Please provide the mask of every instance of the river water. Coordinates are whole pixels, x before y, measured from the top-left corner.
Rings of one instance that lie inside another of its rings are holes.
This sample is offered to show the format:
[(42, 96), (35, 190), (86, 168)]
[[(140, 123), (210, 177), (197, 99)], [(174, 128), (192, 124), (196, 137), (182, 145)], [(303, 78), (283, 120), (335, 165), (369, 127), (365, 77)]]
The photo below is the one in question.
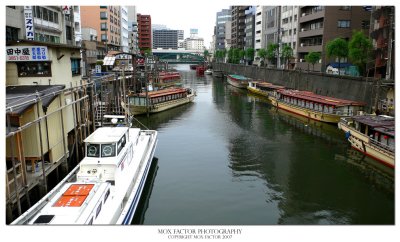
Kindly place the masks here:
[(195, 71), (189, 69), (189, 65), (178, 65), (174, 67), (182, 74), (184, 86), (195, 88), (197, 95), (195, 102), (160, 113), (136, 118), (150, 129), (159, 130), (159, 142), (155, 155), (159, 160), (154, 162), (134, 224), (157, 225), (267, 225), (284, 224), (297, 225), (310, 224), (314, 225), (327, 224), (394, 224), (395, 211), (394, 194), (394, 173), (392, 169), (383, 166), (372, 159), (352, 149), (344, 137), (344, 133), (335, 126), (307, 120), (275, 109), (267, 100), (231, 86), (223, 79), (210, 76), (197, 77)]

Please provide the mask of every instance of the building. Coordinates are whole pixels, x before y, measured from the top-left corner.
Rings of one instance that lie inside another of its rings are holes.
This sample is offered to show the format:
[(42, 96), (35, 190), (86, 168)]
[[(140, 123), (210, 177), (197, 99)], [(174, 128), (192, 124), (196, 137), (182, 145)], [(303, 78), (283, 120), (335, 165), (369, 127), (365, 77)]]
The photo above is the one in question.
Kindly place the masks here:
[(64, 6), (65, 8), (58, 6), (6, 6), (6, 41), (9, 41), (21, 39), (32, 40), (49, 43), (65, 44), (73, 46), (76, 45), (74, 28), (74, 11), (71, 11), (70, 7)]
[[(82, 28), (82, 38), (81, 42), (82, 42), (81, 46), (82, 54), (82, 68), (83, 66), (82, 72), (83, 76), (88, 76), (91, 74), (90, 71), (94, 71), (95, 69), (98, 58), (96, 57), (100, 56), (105, 56), (105, 50), (100, 50), (100, 55), (99, 54), (99, 52), (97, 48), (98, 44), (97, 39), (97, 32), (95, 29), (91, 28)], [(103, 58), (100, 59), (104, 59), (104, 57)]]
[(378, 78), (382, 78), (394, 80), (395, 63), (394, 52), (395, 54), (394, 29), (394, 6), (373, 6), (372, 9), (370, 25), (370, 36), (372, 40), (373, 44), (374, 51), (373, 55), (374, 55), (372, 63), (368, 63), (368, 73), (374, 73), (374, 76)]
[(186, 38), (185, 41), (184, 45), (186, 50), (203, 50), (205, 49), (204, 44), (204, 39), (200, 37), (196, 37), (198, 38)]
[(255, 12), (256, 8), (254, 7), (248, 7), (250, 8), (245, 11), (246, 18), (245, 16), (245, 34), (244, 45), (245, 49), (249, 49), (250, 48), (254, 49), (255, 31)]
[(102, 41), (106, 46), (107, 51), (114, 50), (121, 50), (121, 11), (120, 6), (81, 6), (81, 17), (82, 27), (86, 27), (95, 29), (100, 37), (97, 41)]
[(280, 39), (282, 44), (281, 45), (281, 50), (284, 45), (287, 45), (291, 47), (293, 51), (293, 57), (289, 62), (289, 68), (292, 69), (294, 68), (296, 63), (297, 63), (297, 50), (298, 16), (299, 7), (297, 6), (282, 6), (281, 9), (281, 29), (280, 33), (281, 33)]
[[(223, 9), (219, 12), (217, 12), (216, 17), (215, 34), (216, 38), (215, 45), (215, 50), (219, 50), (224, 49), (226, 48), (224, 42), (226, 34), (225, 25), (225, 23), (231, 19), (231, 10), (229, 9)], [(230, 36), (229, 34), (229, 38), (230, 40)]]
[(120, 7), (121, 11), (120, 18), (121, 27), (120, 32), (121, 30), (121, 51), (127, 53), (129, 52), (129, 39), (128, 20), (128, 9), (126, 6), (122, 6)]
[(276, 44), (280, 43), (280, 38), (279, 40), (280, 32), (279, 34), (280, 28), (280, 19), (281, 21), (280, 15), (281, 9), (280, 11), (281, 6), (267, 6), (265, 9), (266, 13), (265, 24), (265, 28), (263, 29), (263, 33), (266, 37), (265, 42), (265, 46), (262, 47), (264, 48), (268, 48), (268, 45), (272, 44)]
[(74, 27), (75, 41), (77, 46), (80, 46), (82, 38), (81, 27), (80, 9), (80, 6), (73, 6), (72, 9), (73, 9)]
[(255, 39), (254, 43), (256, 54), (257, 57), (257, 52), (265, 46), (265, 35), (263, 35), (263, 29), (265, 29), (266, 28), (262, 26), (265, 25), (265, 21), (266, 13), (265, 8), (267, 7), (258, 5), (256, 6), (255, 23)]
[(138, 43), (139, 49), (143, 55), (145, 49), (149, 49), (150, 51), (152, 48), (152, 40), (151, 17), (152, 16), (148, 15), (137, 14), (138, 28)]
[(371, 13), (364, 10), (362, 6), (299, 6), (299, 19), (297, 51), (299, 60), (297, 67), (304, 70), (308, 70), (308, 63), (305, 62), (305, 56), (311, 52), (316, 52), (321, 54), (321, 58), (320, 62), (315, 64), (315, 71), (325, 72), (326, 67), (332, 62), (336, 62), (338, 60), (331, 60), (326, 55), (326, 44), (330, 41), (339, 37), (350, 41), (353, 30), (363, 30), (368, 35), (370, 17)]
[(179, 31), (177, 30), (168, 30), (164, 29), (162, 30), (153, 30), (153, 49), (159, 49), (157, 48), (168, 49), (178, 49), (178, 39)]
[(137, 19), (136, 6), (128, 6), (128, 32), (129, 40), (128, 38), (129, 48), (129, 52), (135, 54), (139, 53), (138, 40), (138, 34)]
[(224, 43), (225, 49), (228, 51), (231, 47), (231, 38), (232, 32), (231, 34), (232, 21), (226, 21), (225, 24), (224, 29), (225, 27), (225, 32)]
[(244, 49), (245, 31), (246, 25), (245, 21), (246, 17), (245, 11), (251, 6), (232, 6), (231, 9), (232, 22), (231, 39), (232, 48)]

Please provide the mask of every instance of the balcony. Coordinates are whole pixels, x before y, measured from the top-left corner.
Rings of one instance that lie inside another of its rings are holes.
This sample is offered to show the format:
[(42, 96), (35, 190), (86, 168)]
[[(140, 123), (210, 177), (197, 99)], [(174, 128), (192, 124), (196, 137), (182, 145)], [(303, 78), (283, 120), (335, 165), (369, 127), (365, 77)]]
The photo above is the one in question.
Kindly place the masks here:
[(302, 14), (299, 19), (299, 23), (302, 23), (317, 19), (323, 18), (325, 15), (325, 10), (320, 10), (322, 11), (315, 12), (309, 13), (311, 14), (303, 13)]
[(322, 45), (312, 45), (302, 44), (300, 43), (299, 47), (298, 45), (298, 50), (296, 51), (301, 52), (307, 52), (305, 53), (314, 52), (322, 52), (323, 50)]
[(301, 28), (298, 34), (299, 39), (300, 38), (309, 37), (314, 36), (323, 35), (324, 28), (312, 29), (307, 29)]

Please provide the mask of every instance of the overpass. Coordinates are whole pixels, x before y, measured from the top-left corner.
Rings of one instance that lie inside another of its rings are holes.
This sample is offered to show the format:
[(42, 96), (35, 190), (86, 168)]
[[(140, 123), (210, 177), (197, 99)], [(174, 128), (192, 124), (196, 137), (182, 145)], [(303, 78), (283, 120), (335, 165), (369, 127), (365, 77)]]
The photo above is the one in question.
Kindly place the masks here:
[(204, 51), (202, 50), (192, 50), (160, 49), (152, 49), (152, 54), (159, 57), (160, 60), (166, 61), (171, 64), (178, 63), (187, 63), (192, 64), (201, 63), (205, 61), (204, 58)]

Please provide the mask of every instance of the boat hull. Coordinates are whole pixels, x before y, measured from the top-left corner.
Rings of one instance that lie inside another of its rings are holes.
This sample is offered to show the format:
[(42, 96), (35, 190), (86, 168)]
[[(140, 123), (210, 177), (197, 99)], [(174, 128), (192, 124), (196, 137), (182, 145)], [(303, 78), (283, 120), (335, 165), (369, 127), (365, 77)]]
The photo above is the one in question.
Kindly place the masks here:
[(243, 89), (247, 89), (248, 83), (248, 81), (237, 80), (232, 78), (233, 77), (227, 76), (227, 82), (231, 85), (238, 88)]
[[(193, 101), (195, 96), (194, 94), (189, 94), (187, 97), (179, 99), (168, 101), (165, 102), (152, 105), (149, 106), (149, 113), (156, 113), (164, 111), (178, 106), (186, 104)], [(146, 114), (147, 112), (146, 106), (139, 106), (129, 105), (129, 108), (130, 114), (137, 115)]]
[(253, 87), (249, 87), (248, 85), (247, 89), (252, 93), (262, 96), (267, 97), (269, 96), (267, 92), (265, 91), (263, 91), (259, 89)]
[(349, 136), (348, 140), (353, 148), (375, 159), (389, 167), (394, 168), (395, 166), (395, 161), (394, 152), (391, 152), (371, 143), (370, 138), (347, 125), (342, 122), (338, 122), (338, 127), (345, 132), (350, 132), (350, 136)]
[(278, 100), (274, 97), (268, 96), (271, 101), (272, 105), (276, 106), (276, 107), (287, 111), (293, 113), (318, 121), (330, 123), (338, 123), (340, 120), (341, 116), (338, 115), (325, 113), (317, 111), (299, 107), (282, 102)]

